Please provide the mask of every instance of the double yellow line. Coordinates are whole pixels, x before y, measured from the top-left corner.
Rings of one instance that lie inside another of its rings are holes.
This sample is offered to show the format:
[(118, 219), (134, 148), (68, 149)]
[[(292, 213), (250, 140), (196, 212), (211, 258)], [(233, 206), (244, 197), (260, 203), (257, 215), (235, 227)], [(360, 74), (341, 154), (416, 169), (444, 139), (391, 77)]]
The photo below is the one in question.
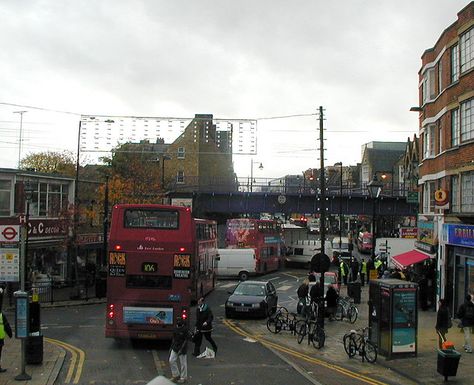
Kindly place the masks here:
[(47, 342), (51, 343), (63, 348), (69, 352), (71, 356), (69, 367), (65, 380), (65, 384), (70, 384), (73, 377), (75, 370), (75, 375), (72, 384), (78, 384), (81, 376), (84, 363), (85, 359), (85, 355), (84, 351), (74, 346), (61, 341), (49, 338), (44, 338)]
[(371, 385), (388, 385), (385, 383), (361, 374), (355, 373), (350, 370), (340, 366), (326, 362), (295, 350), (289, 348), (269, 341), (257, 335), (253, 335), (246, 332), (228, 320), (223, 320), (225, 325), (236, 333), (245, 337), (251, 338), (259, 342), (263, 345), (306, 361), (338, 372), (344, 375), (361, 381)]

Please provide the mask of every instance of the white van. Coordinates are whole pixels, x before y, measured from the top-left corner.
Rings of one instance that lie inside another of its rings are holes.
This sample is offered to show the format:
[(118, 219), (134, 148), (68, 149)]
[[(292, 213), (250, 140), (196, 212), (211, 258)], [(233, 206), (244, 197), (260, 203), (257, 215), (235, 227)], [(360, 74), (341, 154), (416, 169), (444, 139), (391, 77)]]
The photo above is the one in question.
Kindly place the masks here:
[[(295, 240), (287, 245), (287, 254), (285, 257), (287, 264), (291, 263), (309, 266), (310, 263), (313, 256), (318, 253), (318, 251), (321, 247), (321, 241), (317, 239), (311, 240), (307, 239), (303, 240)], [(325, 254), (331, 257), (332, 253), (332, 246), (330, 241), (326, 239), (325, 244)]]
[(240, 249), (227, 248), (218, 250), (217, 277), (237, 277), (243, 281), (248, 279), (250, 275), (256, 275), (257, 270), (255, 248), (246, 248)]
[[(333, 252), (332, 257), (333, 255), (333, 261), (338, 261), (341, 259), (348, 261), (350, 258), (351, 253), (350, 250), (350, 245), (349, 247), (350, 242), (348, 238), (347, 237), (343, 237), (339, 238), (337, 235), (332, 241), (332, 248)], [(339, 247), (339, 241), (341, 241), (341, 247)]]

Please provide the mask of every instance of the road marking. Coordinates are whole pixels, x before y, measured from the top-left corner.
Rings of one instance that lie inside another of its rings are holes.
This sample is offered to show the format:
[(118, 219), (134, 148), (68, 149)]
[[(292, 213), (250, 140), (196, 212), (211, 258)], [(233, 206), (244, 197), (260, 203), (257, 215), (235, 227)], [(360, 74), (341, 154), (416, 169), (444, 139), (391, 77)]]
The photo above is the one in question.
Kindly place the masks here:
[(158, 375), (164, 375), (164, 368), (166, 367), (166, 363), (159, 358), (158, 353), (156, 350), (152, 350), (152, 354), (154, 362)]
[(302, 278), (288, 273), (283, 273), (283, 274), (288, 276), (296, 280), (300, 280), (298, 279)]
[(280, 277), (279, 276), (275, 276), (277, 277), (269, 278), (270, 281), (280, 279)]
[(291, 288), (293, 287), (290, 285), (286, 285), (276, 288), (280, 291), (286, 291), (290, 289)]
[(228, 320), (224, 320), (223, 323), (230, 329), (242, 336), (249, 338), (255, 339), (263, 345), (306, 361), (338, 372), (344, 375), (361, 381), (371, 385), (388, 385), (388, 384), (366, 376), (359, 374), (340, 366), (312, 357), (308, 355), (270, 341), (262, 337), (245, 332), (244, 330), (237, 326), (232, 322)]
[[(70, 352), (71, 358), (69, 368), (65, 380), (65, 384), (71, 383), (72, 378), (75, 370), (76, 374), (74, 377), (73, 384), (78, 384), (81, 376), (84, 363), (85, 359), (85, 355), (84, 351), (79, 348), (61, 341), (45, 337), (45, 340), (50, 343), (54, 344), (63, 348)], [(77, 366), (75, 365), (77, 361)]]

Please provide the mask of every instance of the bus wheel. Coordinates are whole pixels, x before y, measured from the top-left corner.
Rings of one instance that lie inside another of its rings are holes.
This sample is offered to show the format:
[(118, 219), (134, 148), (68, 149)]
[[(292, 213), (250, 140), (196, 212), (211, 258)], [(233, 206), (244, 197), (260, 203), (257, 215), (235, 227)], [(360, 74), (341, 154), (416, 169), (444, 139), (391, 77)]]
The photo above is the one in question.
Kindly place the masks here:
[(249, 276), (248, 272), (244, 271), (240, 271), (242, 272), (239, 272), (239, 280), (242, 281), (246, 281), (249, 277)]

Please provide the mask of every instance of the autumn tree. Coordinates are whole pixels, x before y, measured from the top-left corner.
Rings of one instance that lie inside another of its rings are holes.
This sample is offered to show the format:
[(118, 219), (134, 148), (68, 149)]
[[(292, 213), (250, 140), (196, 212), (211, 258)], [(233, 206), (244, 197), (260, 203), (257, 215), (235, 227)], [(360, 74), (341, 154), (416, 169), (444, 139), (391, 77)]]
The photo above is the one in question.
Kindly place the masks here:
[(76, 165), (75, 157), (73, 153), (69, 151), (58, 152), (50, 151), (44, 151), (46, 152), (32, 153), (22, 159), (19, 166), (23, 169), (33, 169), (38, 172), (64, 175), (73, 177), (75, 175)]

